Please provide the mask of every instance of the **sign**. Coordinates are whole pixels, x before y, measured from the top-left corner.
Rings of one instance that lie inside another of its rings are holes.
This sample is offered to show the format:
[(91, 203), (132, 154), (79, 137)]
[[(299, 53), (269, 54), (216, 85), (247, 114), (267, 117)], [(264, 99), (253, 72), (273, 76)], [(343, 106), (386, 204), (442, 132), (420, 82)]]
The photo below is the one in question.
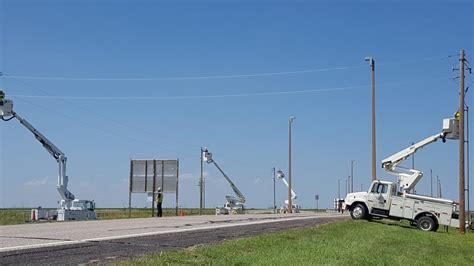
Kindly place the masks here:
[(162, 192), (169, 193), (176, 193), (178, 186), (179, 163), (178, 160), (132, 160), (131, 165), (131, 170), (130, 183), (132, 193), (151, 193), (156, 192), (160, 188)]

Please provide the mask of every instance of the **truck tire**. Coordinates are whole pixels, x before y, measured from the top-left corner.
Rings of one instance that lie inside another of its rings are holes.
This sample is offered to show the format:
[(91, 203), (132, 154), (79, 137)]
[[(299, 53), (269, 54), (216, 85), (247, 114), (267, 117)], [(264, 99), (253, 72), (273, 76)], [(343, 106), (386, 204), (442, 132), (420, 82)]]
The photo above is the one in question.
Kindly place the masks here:
[(367, 211), (366, 207), (362, 204), (357, 204), (352, 208), (351, 208), (350, 212), (351, 218), (355, 220), (364, 219), (367, 217)]
[(417, 223), (417, 228), (423, 231), (434, 231), (437, 229), (436, 222), (431, 217), (427, 216), (423, 216), (419, 218), (416, 223)]

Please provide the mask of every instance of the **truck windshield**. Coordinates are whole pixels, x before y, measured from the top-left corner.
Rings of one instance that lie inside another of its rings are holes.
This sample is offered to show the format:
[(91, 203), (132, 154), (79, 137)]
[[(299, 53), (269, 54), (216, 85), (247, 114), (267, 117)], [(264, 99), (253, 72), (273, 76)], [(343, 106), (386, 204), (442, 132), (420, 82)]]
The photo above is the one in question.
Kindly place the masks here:
[(374, 193), (380, 193), (384, 194), (387, 193), (388, 186), (387, 184), (377, 183), (378, 184), (374, 184), (374, 186), (372, 188), (371, 192)]

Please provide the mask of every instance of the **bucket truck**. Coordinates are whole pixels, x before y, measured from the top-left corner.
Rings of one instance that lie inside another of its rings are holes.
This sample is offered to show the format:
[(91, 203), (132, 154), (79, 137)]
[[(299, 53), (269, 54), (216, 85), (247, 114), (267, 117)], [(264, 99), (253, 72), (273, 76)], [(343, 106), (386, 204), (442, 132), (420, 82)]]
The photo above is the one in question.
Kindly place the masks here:
[(55, 212), (47, 212), (40, 208), (32, 210), (32, 220), (47, 219), (55, 218), (59, 221), (72, 220), (83, 220), (96, 219), (95, 206), (94, 201), (76, 199), (73, 193), (68, 190), (68, 177), (66, 174), (66, 168), (67, 158), (64, 153), (20, 115), (13, 111), (13, 101), (5, 98), (4, 92), (0, 90), (0, 119), (4, 121), (9, 121), (15, 118), (22, 125), (31, 132), (34, 136), (41, 144), (54, 158), (58, 162), (59, 170), (57, 184), (57, 190), (61, 197), (59, 209)]
[(444, 142), (448, 139), (458, 139), (459, 135), (458, 128), (459, 121), (455, 119), (443, 119), (443, 129), (441, 133), (431, 136), (405, 149), (390, 156), (382, 161), (382, 167), (387, 173), (397, 176), (398, 183), (378, 180), (374, 180), (367, 192), (348, 193), (345, 199), (346, 209), (350, 210), (350, 214), (353, 219), (360, 219), (383, 218), (397, 220), (406, 220), (410, 221), (412, 225), (423, 231), (436, 231), (440, 225), (455, 227), (460, 227), (459, 214), (459, 205), (455, 202), (448, 199), (436, 198), (414, 194), (410, 194), (423, 175), (421, 171), (414, 169), (405, 169), (398, 165), (420, 149), (440, 139)]
[[(297, 195), (295, 193), (293, 189), (291, 189), (291, 193), (292, 209), (295, 213), (299, 213), (300, 211), (298, 207), (298, 205), (296, 205), (295, 200), (297, 199)], [(278, 170), (277, 173), (277, 178), (281, 180), (285, 185), (287, 188), (288, 189), (289, 189), (289, 185), (285, 178), (285, 177), (284, 173), (280, 170)], [(289, 211), (289, 204), (288, 199), (284, 201), (284, 206), (280, 208), (279, 212), (282, 213), (288, 213)]]
[(236, 196), (226, 196), (226, 202), (223, 207), (216, 207), (216, 215), (229, 214), (242, 214), (244, 210), (244, 205), (243, 205), (246, 201), (245, 197), (235, 185), (232, 181), (224, 172), (214, 160), (212, 157), (212, 153), (209, 152), (207, 148), (204, 148), (203, 153), (203, 160), (210, 164), (214, 164), (217, 169), (221, 172), (225, 179), (230, 185)]

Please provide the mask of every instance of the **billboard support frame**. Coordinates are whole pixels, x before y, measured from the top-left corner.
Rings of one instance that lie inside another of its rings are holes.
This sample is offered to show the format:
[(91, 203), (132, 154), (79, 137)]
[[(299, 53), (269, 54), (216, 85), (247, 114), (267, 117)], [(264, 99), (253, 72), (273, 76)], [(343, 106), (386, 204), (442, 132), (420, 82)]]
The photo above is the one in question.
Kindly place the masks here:
[[(157, 181), (157, 177), (159, 178), (157, 171), (157, 164), (161, 164), (161, 190), (163, 194), (165, 191), (165, 166), (166, 162), (173, 162), (176, 166), (176, 189), (170, 192), (176, 194), (176, 198), (175, 215), (178, 216), (179, 204), (179, 159), (173, 160), (159, 160), (155, 159), (151, 160), (136, 160), (130, 159), (130, 166), (129, 189), (129, 206), (128, 217), (131, 218), (131, 199), (132, 193), (152, 193), (152, 205), (151, 216), (154, 217), (155, 213), (155, 201)], [(133, 186), (134, 182), (134, 174), (137, 169), (134, 169), (134, 162), (144, 162), (144, 191), (134, 191), (135, 187)], [(153, 163), (153, 183), (151, 191), (147, 191), (150, 189), (148, 185), (148, 176), (149, 178), (148, 170), (151, 169), (149, 163)]]

